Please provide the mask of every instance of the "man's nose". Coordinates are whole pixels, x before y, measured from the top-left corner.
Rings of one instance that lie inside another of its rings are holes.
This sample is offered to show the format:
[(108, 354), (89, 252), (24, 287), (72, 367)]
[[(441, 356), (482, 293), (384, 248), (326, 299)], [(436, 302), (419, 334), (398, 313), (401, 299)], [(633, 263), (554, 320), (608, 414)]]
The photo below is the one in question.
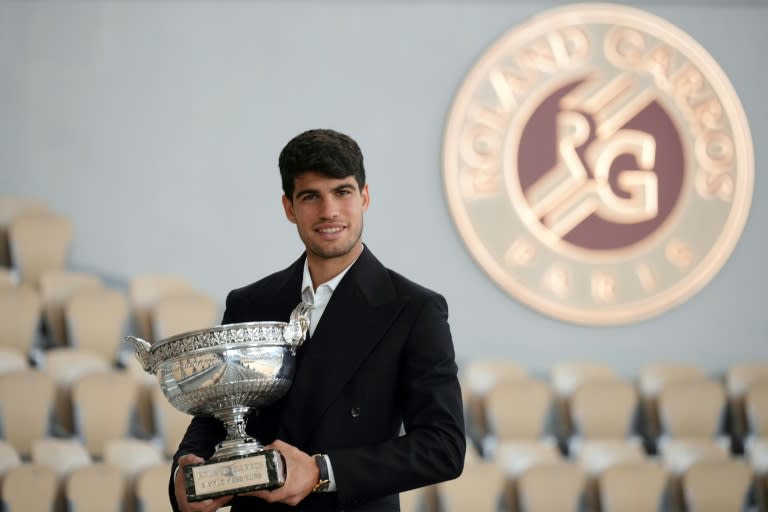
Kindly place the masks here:
[(338, 216), (339, 213), (338, 204), (333, 197), (327, 197), (322, 199), (321, 206), (321, 213), (322, 218), (327, 219), (332, 219)]

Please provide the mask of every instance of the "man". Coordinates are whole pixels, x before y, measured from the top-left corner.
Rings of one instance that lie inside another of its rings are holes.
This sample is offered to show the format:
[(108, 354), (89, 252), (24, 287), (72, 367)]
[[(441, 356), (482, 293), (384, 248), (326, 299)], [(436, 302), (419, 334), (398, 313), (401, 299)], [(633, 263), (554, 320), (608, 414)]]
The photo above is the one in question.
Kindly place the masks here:
[(282, 203), (288, 220), (295, 224), (307, 251), (290, 267), (228, 294), (223, 324), (254, 321), (287, 321), (291, 311), (301, 301), (314, 303), (309, 337), (298, 352), (295, 379), (285, 397), (248, 418), (247, 433), (283, 454), (288, 469), (285, 484), (277, 489), (190, 503), (186, 501), (182, 472), (175, 469), (207, 459), (226, 434), (220, 421), (210, 418), (193, 418), (175, 457), (169, 493), (175, 510), (208, 511), (230, 504), (233, 512), (290, 510), (313, 511), (399, 511), (397, 493), (458, 477), (463, 468), (465, 441), (461, 398), (445, 299), (384, 267), (362, 243), (363, 216), (371, 202), (360, 149), (352, 138), (331, 130), (310, 130), (293, 138), (281, 152), (279, 162), (283, 191)]

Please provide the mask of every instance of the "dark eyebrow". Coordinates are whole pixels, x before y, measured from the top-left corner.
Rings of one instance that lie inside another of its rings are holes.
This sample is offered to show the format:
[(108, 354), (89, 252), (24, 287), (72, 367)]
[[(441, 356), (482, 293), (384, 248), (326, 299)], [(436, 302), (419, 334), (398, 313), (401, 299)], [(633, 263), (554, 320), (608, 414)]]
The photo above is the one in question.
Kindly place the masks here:
[(318, 190), (314, 189), (304, 189), (295, 192), (295, 197), (298, 198), (302, 197), (306, 195), (314, 194), (318, 194), (319, 192)]

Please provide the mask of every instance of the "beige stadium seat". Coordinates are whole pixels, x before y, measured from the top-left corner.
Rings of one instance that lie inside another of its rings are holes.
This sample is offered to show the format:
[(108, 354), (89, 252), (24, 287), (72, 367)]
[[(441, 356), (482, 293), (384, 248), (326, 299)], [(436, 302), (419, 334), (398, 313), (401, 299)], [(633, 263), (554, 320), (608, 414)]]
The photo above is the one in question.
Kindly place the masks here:
[(488, 434), (488, 427), (486, 423), (486, 414), (485, 403), (486, 395), (497, 382), (521, 379), (530, 377), (527, 368), (514, 361), (501, 359), (474, 359), (467, 362), (463, 367), (461, 376), (462, 384), (462, 390), (466, 415), (467, 430), (471, 439), (481, 442)]
[(647, 440), (652, 442), (656, 440), (661, 433), (658, 409), (658, 396), (661, 390), (674, 383), (697, 381), (709, 378), (704, 370), (697, 366), (683, 363), (657, 362), (645, 366), (640, 370), (638, 382), (643, 418), (643, 429)]
[[(167, 425), (162, 427), (157, 425), (156, 415), (153, 395), (159, 388), (158, 377), (145, 371), (133, 353), (126, 353), (123, 363), (125, 370), (136, 382), (138, 386), (138, 393), (136, 405), (137, 413), (137, 422), (142, 434), (146, 436), (151, 436), (159, 434), (163, 436), (163, 430), (169, 427)], [(164, 438), (163, 443), (165, 444), (171, 438)], [(169, 428), (175, 429), (173, 423)]]
[(124, 499), (123, 510), (136, 510), (136, 480), (138, 475), (148, 468), (164, 463), (165, 459), (159, 446), (153, 442), (134, 438), (123, 438), (119, 439), (106, 440), (104, 447), (103, 462), (118, 468), (122, 471), (125, 478), (126, 490)]
[(73, 438), (40, 438), (33, 442), (31, 458), (33, 463), (46, 466), (54, 470), (57, 475), (62, 478), (66, 476), (76, 469), (88, 465), (92, 463), (92, 458), (81, 441)]
[(638, 398), (635, 386), (629, 382), (617, 379), (611, 379), (603, 381), (589, 381), (578, 386), (571, 395), (569, 409), (570, 417), (569, 422), (572, 426), (572, 434), (569, 440), (569, 454), (578, 455), (579, 446), (586, 440), (631, 440), (639, 444), (640, 440), (635, 429), (635, 422), (638, 409)]
[(458, 478), (437, 484), (436, 489), (439, 504), (441, 512), (462, 512), (467, 511), (482, 512), (486, 511), (495, 512), (504, 498), (504, 476), (498, 465), (490, 462), (479, 462), (465, 465), (463, 472)]
[(47, 375), (31, 369), (7, 373), (0, 376), (0, 419), (4, 439), (11, 444), (22, 457), (28, 457), (31, 452), (33, 441), (48, 434), (51, 425), (50, 420), (52, 414), (54, 401), (54, 383)]
[(156, 303), (162, 298), (194, 291), (192, 284), (186, 279), (180, 276), (163, 274), (143, 274), (132, 277), (129, 284), (129, 299), (131, 311), (138, 331), (138, 336), (149, 342), (154, 341), (151, 317), (151, 312)]
[(667, 476), (664, 469), (658, 462), (647, 460), (646, 461), (628, 462), (614, 465), (607, 469), (600, 475), (598, 484), (600, 507), (601, 512), (657, 512), (661, 510), (667, 483)]
[(27, 356), (19, 349), (15, 347), (5, 346), (0, 346), (0, 375), (6, 373), (29, 369), (30, 368)]
[(570, 399), (574, 391), (582, 384), (588, 382), (600, 382), (608, 380), (616, 380), (620, 378), (613, 368), (600, 362), (578, 361), (563, 361), (553, 365), (550, 370), (550, 382), (555, 394), (555, 399), (557, 416), (558, 438), (566, 444), (572, 433), (572, 426), (570, 422)]
[(65, 316), (65, 303), (77, 290), (103, 287), (102, 279), (98, 275), (83, 272), (61, 269), (44, 272), (40, 278), (40, 293), (43, 310), (43, 317), (47, 330), (48, 337), (55, 346), (68, 346), (67, 330)]
[(637, 463), (646, 460), (646, 456), (640, 440), (631, 441), (624, 439), (604, 439), (600, 440), (586, 440), (581, 443), (577, 455), (572, 455), (572, 459), (576, 460), (586, 473), (587, 479), (585, 486), (585, 501), (589, 503), (592, 510), (599, 510), (599, 478), (606, 471), (617, 465), (628, 463)]
[(752, 384), (746, 394), (745, 402), (748, 434), (745, 444), (745, 454), (755, 474), (755, 495), (762, 510), (768, 510), (768, 382), (762, 382)]
[[(1, 488), (2, 480), (8, 471), (21, 464), (21, 459), (15, 448), (9, 443), (3, 440), (0, 440), (0, 490)], [(0, 493), (0, 502), (3, 496)]]
[(36, 348), (37, 335), (41, 317), (41, 301), (36, 290), (28, 286), (21, 286), (17, 287), (0, 287), (0, 346), (14, 348), (28, 355), (33, 354)]
[(18, 279), (15, 273), (11, 269), (4, 267), (0, 267), (0, 287), (14, 287), (18, 285)]
[(119, 468), (103, 463), (95, 463), (75, 469), (68, 477), (65, 484), (65, 496), (71, 510), (78, 512), (123, 512), (124, 499), (127, 492), (127, 486), (125, 477)]
[(743, 510), (748, 500), (749, 489), (752, 482), (752, 474), (750, 468), (744, 461), (733, 459), (732, 460), (710, 461), (699, 462), (690, 467), (683, 477), (683, 491), (687, 512), (712, 512), (739, 511)]
[(577, 512), (585, 490), (586, 476), (583, 471), (578, 465), (568, 462), (555, 462), (557, 463), (543, 464), (533, 466), (520, 476), (517, 487), (517, 498), (519, 509), (529, 512)]
[(11, 255), (8, 229), (13, 220), (20, 215), (31, 212), (44, 211), (48, 210), (47, 204), (42, 200), (34, 198), (14, 196), (4, 196), (0, 198), (0, 266), (5, 267), (13, 267), (13, 263)]
[(68, 329), (68, 338), (72, 347), (100, 355), (111, 364), (116, 363), (129, 317), (128, 303), (125, 296), (117, 290), (98, 288), (90, 288), (75, 292), (67, 301), (65, 307), (65, 316)]
[(93, 353), (72, 348), (57, 348), (45, 352), (45, 357), (42, 363), (42, 371), (53, 379), (56, 389), (54, 411), (54, 426), (58, 434), (68, 435), (74, 432), (73, 408), (71, 390), (73, 383), (83, 376), (93, 373), (102, 373), (112, 371), (110, 363), (99, 354)]
[[(138, 388), (134, 379), (125, 372), (111, 371), (104, 373), (94, 373), (83, 376), (74, 383), (72, 389), (72, 397), (75, 413), (75, 431), (93, 458), (103, 457), (106, 441), (131, 436), (131, 422), (138, 392)], [(118, 404), (111, 407), (105, 407), (105, 404)]]
[(173, 407), (165, 397), (159, 385), (156, 382), (152, 392), (152, 399), (155, 422), (158, 436), (162, 442), (163, 452), (165, 456), (170, 458), (175, 454), (182, 439), (191, 420), (191, 415), (182, 412)]
[(159, 299), (150, 312), (154, 340), (161, 340), (176, 335), (192, 331), (209, 328), (217, 325), (221, 317), (218, 305), (214, 299), (205, 294), (197, 292), (188, 292)]
[(56, 473), (49, 467), (31, 463), (17, 466), (8, 471), (3, 479), (1, 493), (7, 512), (54, 512), (57, 502), (59, 483), (59, 479)]
[(123, 438), (119, 439), (112, 439), (105, 441), (103, 455), (103, 461), (116, 467), (120, 468), (129, 479), (133, 479), (144, 470), (151, 466), (163, 463), (166, 460), (159, 446), (153, 442), (134, 438)]
[(69, 252), (73, 237), (73, 227), (69, 218), (57, 213), (49, 211), (45, 212), (33, 212), (20, 215), (11, 222), (9, 229), (9, 237), (11, 252), (11, 256), (22, 283), (38, 287), (41, 275), (46, 271), (66, 268)]
[(722, 435), (726, 403), (724, 389), (719, 382), (712, 380), (704, 380), (696, 382), (677, 383), (668, 386), (659, 394), (659, 407), (662, 435), (658, 441), (659, 450), (666, 461), (671, 462), (673, 467), (683, 467), (670, 459), (670, 448), (672, 444), (679, 445), (674, 449), (679, 453), (685, 453), (684, 446), (693, 440), (697, 445), (694, 451), (698, 451), (700, 444), (710, 442), (722, 445), (726, 452), (731, 450), (728, 437)]
[(484, 457), (494, 458), (499, 445), (509, 442), (523, 442), (538, 443), (544, 441), (554, 445), (555, 441), (551, 423), (553, 419), (553, 395), (551, 389), (547, 383), (531, 378), (500, 380), (489, 390), (485, 399), (486, 426), (488, 432), (482, 443)]
[(641, 462), (646, 460), (647, 456), (640, 442), (616, 439), (604, 439), (602, 440), (589, 440), (584, 442), (581, 447), (578, 454), (577, 459), (582, 468), (591, 476), (596, 477), (615, 465), (630, 462)]
[(753, 384), (768, 382), (768, 362), (762, 362), (758, 363), (746, 363), (732, 366), (726, 370), (725, 382), (726, 392), (731, 422), (732, 422), (731, 429), (735, 439), (742, 440), (747, 434), (747, 421), (744, 400), (749, 389)]
[(137, 500), (140, 512), (170, 512), (170, 507), (168, 493), (168, 482), (171, 470), (171, 464), (168, 462), (164, 462), (143, 469), (136, 477), (135, 490)]

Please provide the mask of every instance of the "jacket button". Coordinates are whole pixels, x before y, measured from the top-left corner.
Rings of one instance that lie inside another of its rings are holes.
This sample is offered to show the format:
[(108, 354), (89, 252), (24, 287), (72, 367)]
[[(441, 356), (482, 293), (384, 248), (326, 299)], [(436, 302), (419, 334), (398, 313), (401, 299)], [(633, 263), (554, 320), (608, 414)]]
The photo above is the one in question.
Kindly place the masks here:
[(354, 418), (355, 418), (359, 417), (360, 413), (360, 408), (358, 407), (353, 407), (350, 411), (351, 416)]

